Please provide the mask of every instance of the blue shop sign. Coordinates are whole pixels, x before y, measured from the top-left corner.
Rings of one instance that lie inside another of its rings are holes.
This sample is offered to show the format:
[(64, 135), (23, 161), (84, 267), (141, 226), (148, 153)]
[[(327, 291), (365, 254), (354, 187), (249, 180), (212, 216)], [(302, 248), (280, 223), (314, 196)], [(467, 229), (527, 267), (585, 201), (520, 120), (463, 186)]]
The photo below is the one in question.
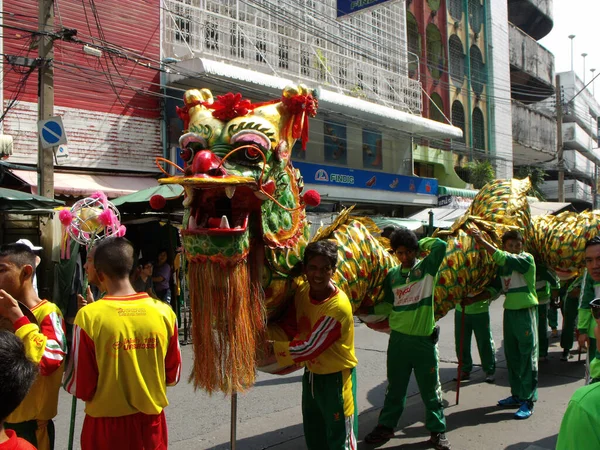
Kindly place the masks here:
[(294, 161), (293, 164), (302, 174), (305, 183), (310, 184), (320, 184), (333, 185), (352, 188), (358, 188), (399, 192), (404, 192), (431, 195), (437, 195), (438, 189), (438, 183), (437, 179), (416, 177), (386, 173), (344, 168), (335, 166), (328, 166), (303, 162)]
[(337, 0), (337, 18), (352, 14), (378, 5), (398, 0)]

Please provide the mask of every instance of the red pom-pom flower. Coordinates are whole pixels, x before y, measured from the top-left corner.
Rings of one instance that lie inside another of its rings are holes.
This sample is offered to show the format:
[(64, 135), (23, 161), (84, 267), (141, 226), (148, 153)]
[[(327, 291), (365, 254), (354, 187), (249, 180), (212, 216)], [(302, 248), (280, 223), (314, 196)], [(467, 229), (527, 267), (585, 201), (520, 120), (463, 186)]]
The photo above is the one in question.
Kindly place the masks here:
[(59, 219), (62, 225), (66, 227), (68, 227), (71, 223), (74, 217), (70, 210), (66, 209), (64, 209), (59, 212)]
[(311, 206), (315, 207), (319, 205), (321, 200), (320, 194), (317, 191), (313, 190), (308, 190), (303, 196), (304, 203), (309, 206)]
[(154, 194), (150, 199), (150, 205), (153, 209), (157, 210), (161, 210), (162, 209), (166, 206), (166, 198), (159, 194)]

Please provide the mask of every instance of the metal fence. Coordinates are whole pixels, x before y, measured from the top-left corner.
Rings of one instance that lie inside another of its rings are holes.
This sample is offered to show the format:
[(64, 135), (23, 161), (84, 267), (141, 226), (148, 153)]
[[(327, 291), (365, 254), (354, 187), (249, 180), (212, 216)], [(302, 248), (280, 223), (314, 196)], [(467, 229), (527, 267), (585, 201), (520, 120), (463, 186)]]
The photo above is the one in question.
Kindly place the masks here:
[(405, 10), (403, 4), (395, 4), (341, 21), (334, 20), (336, 0), (163, 0), (165, 56), (187, 58), (194, 56), (215, 59), (268, 74), (294, 78), (313, 86), (317, 84), (342, 93), (415, 114), (421, 113), (421, 86), (419, 81), (409, 78), (408, 71)]

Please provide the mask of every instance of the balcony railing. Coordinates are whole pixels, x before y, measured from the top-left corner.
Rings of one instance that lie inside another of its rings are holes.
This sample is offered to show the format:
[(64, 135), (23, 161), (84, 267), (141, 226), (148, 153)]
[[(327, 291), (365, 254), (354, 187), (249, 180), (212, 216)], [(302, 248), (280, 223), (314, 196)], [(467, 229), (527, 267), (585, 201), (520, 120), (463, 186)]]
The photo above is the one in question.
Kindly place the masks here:
[(357, 16), (342, 22), (335, 20), (336, 0), (246, 0), (242, 1), (220, 0), (163, 0), (165, 57), (189, 58), (206, 57), (276, 76), (292, 77), (309, 85), (320, 85), (345, 94), (415, 114), (420, 114), (422, 98), (420, 81), (409, 78), (406, 43), (402, 38), (406, 24), (403, 7), (394, 5)]

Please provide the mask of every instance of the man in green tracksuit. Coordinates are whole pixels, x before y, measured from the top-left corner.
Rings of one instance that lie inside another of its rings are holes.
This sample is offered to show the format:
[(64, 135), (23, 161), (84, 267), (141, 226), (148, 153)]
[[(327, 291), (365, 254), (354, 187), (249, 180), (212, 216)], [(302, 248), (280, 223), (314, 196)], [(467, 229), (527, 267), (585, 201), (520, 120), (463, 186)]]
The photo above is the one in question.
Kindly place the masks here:
[(580, 294), (580, 290), (583, 279), (583, 275), (579, 275), (576, 279), (569, 283), (564, 296), (563, 311), (564, 323), (560, 341), (561, 349), (562, 347), (561, 361), (568, 361), (570, 350), (572, 349), (574, 341), (574, 333), (576, 322)]
[(579, 300), (578, 319), (577, 327), (579, 332), (578, 342), (581, 347), (588, 346), (588, 360), (590, 365), (596, 356), (596, 342), (594, 332), (596, 324), (592, 316), (590, 306), (590, 302), (594, 299), (600, 296), (600, 279), (596, 281), (592, 277), (587, 268), (584, 273)]
[(576, 390), (569, 403), (561, 424), (560, 430), (557, 441), (556, 450), (596, 450), (600, 448), (600, 427), (597, 426), (600, 419), (600, 383), (596, 383), (591, 385), (582, 387)]
[[(390, 237), (391, 247), (401, 264), (390, 270), (384, 282), (385, 301), (376, 307), (374, 313), (388, 315), (391, 332), (387, 356), (387, 371), (388, 385), (384, 406), (380, 414), (378, 424), (365, 438), (365, 443), (378, 444), (386, 442), (394, 436), (394, 430), (404, 410), (408, 385), (413, 369), (426, 410), (426, 427), (431, 433), (430, 443), (438, 450), (450, 450), (450, 445), (445, 435), (446, 425), (443, 411), (441, 386), (439, 376), (439, 355), (436, 343), (439, 329), (435, 327), (433, 303), (433, 292), (439, 267), (445, 257), (446, 243), (438, 238), (424, 238), (420, 242), (412, 231), (403, 228), (394, 231)], [(416, 258), (418, 250), (430, 252), (427, 257), (420, 261)]]
[(536, 292), (538, 300), (538, 329), (539, 351), (539, 360), (547, 360), (549, 343), (547, 331), (548, 331), (549, 305), (551, 298), (553, 292), (557, 292), (560, 287), (560, 282), (555, 272), (545, 266), (545, 265), (536, 263)]
[[(460, 373), (461, 380), (465, 380), (469, 379), (473, 364), (471, 353), (471, 336), (474, 332), (483, 369), (486, 374), (486, 382), (491, 383), (495, 382), (495, 348), (490, 325), (489, 300), (483, 300), (464, 307), (464, 311), (460, 304), (456, 306), (455, 319), (455, 347), (457, 356), (462, 360), (461, 375)], [(465, 315), (464, 320), (463, 351), (461, 356), (460, 352), (460, 342), (462, 318), (463, 314)]]
[[(499, 407), (519, 407), (514, 419), (527, 419), (533, 414), (533, 402), (537, 394), (538, 371), (537, 362), (538, 355), (537, 300), (535, 285), (536, 269), (533, 256), (523, 251), (523, 237), (519, 232), (511, 230), (505, 233), (502, 238), (503, 250), (500, 250), (484, 239), (479, 230), (472, 230), (471, 233), (477, 242), (485, 248), (499, 267), (498, 275), (492, 288), (503, 290), (505, 294), (503, 328), (505, 353), (512, 395), (498, 402)], [(481, 293), (477, 298), (481, 300)]]
[(590, 373), (589, 380), (597, 381), (600, 380), (600, 352), (597, 348), (597, 344), (595, 328), (597, 324), (592, 315), (590, 306), (590, 302), (596, 298), (600, 298), (600, 236), (596, 236), (585, 243), (585, 254), (586, 272), (583, 279), (580, 296), (578, 325), (579, 333), (579, 342), (580, 346), (585, 345), (589, 338), (588, 359), (590, 367)]

